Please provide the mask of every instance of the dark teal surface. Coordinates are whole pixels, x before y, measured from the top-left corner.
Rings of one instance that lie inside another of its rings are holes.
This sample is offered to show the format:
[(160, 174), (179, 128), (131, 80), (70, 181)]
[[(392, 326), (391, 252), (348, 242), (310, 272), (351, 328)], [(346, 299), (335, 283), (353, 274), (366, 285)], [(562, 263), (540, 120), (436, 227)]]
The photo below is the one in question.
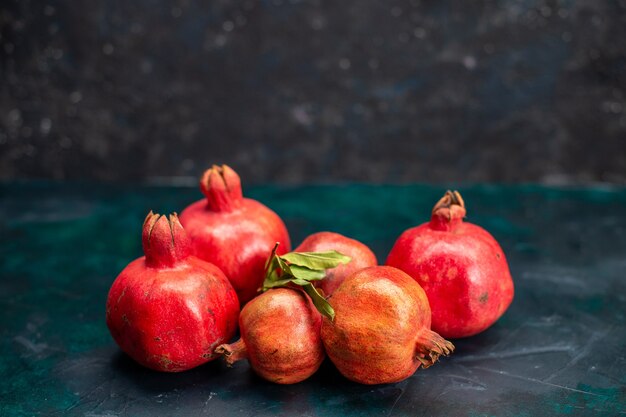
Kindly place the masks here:
[[(118, 272), (131, 260), (141, 255), (140, 226), (147, 211), (178, 211), (200, 196), (194, 188), (97, 186), (85, 184), (24, 183), (0, 185), (1, 280), (0, 415), (135, 416), (173, 415), (250, 416), (280, 415), (329, 416), (489, 415), (508, 416), (567, 415), (618, 415), (626, 413), (626, 189), (559, 189), (530, 186), (475, 186), (461, 189), (468, 206), (468, 219), (488, 229), (499, 240), (509, 260), (516, 287), (515, 301), (502, 319), (482, 335), (457, 341), (454, 355), (400, 383), (380, 386), (362, 386), (345, 380), (328, 361), (310, 380), (291, 386), (272, 385), (254, 376), (245, 362), (228, 369), (218, 361), (182, 374), (161, 374), (138, 367), (117, 349), (104, 323), (104, 307), (108, 289)], [(285, 219), (295, 244), (312, 231), (332, 230), (354, 237), (371, 246), (382, 263), (395, 238), (405, 229), (427, 220), (431, 207), (445, 189), (428, 186), (352, 186), (262, 187), (246, 190), (248, 195), (268, 204)]]

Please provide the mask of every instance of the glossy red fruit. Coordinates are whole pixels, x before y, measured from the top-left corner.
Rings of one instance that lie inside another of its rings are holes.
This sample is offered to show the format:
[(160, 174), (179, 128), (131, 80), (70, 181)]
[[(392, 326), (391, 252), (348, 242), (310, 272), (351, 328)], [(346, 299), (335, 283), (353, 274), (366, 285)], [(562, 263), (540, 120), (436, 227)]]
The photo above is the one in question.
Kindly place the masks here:
[(350, 262), (327, 270), (326, 277), (322, 280), (315, 282), (315, 286), (323, 290), (324, 294), (327, 296), (331, 295), (339, 286), (347, 276), (361, 269), (368, 267), (377, 265), (377, 260), (375, 255), (365, 244), (337, 233), (331, 232), (319, 232), (308, 236), (303, 241), (293, 252), (322, 252), (331, 250), (335, 250), (351, 258)]
[(479, 226), (463, 221), (466, 211), (464, 201), (459, 193), (448, 191), (440, 201), (435, 205), (430, 222), (407, 230), (398, 238), (389, 255), (386, 263), (404, 271), (414, 278), (426, 291), (432, 310), (432, 328), (446, 338), (460, 338), (474, 335), (485, 330), (500, 318), (512, 302), (514, 291), (513, 283), (505, 256), (500, 246), (488, 232)]
[(190, 255), (190, 242), (176, 215), (162, 216), (151, 212), (144, 221), (142, 239), (145, 256), (133, 261), (121, 272), (112, 285), (106, 303), (106, 322), (112, 336), (121, 349), (136, 361), (145, 366), (160, 371), (177, 372), (193, 368), (215, 358), (214, 349), (231, 338), (235, 334), (239, 310), (239, 304), (235, 291), (223, 273), (216, 266)]
[(303, 291), (289, 288), (278, 288), (269, 290), (250, 301), (242, 310), (239, 320), (241, 339), (232, 344), (219, 346), (215, 352), (223, 355), (229, 365), (239, 360), (248, 359), (253, 370), (260, 376), (269, 381), (281, 384), (292, 384), (306, 379), (317, 371), (325, 356), (320, 336), (321, 316)]
[(420, 286), (409, 276), (398, 269), (386, 266), (376, 266), (360, 270), (347, 277), (340, 286), (328, 300), (335, 312), (334, 322), (324, 316), (321, 333), (322, 339), (328, 356), (342, 374), (348, 379), (365, 384), (376, 384), (396, 382), (408, 378), (421, 366), (427, 368), (436, 362), (440, 355), (449, 355), (455, 347), (436, 333), (430, 330), (431, 312), (426, 295)]
[(236, 291), (242, 305), (254, 297), (263, 280), (265, 262), (276, 242), (280, 242), (279, 253), (284, 253), (290, 251), (290, 239), (285, 225), (276, 213), (257, 201), (242, 197), (240, 178), (230, 167), (223, 165), (222, 167), (214, 166), (205, 172), (200, 181), (200, 187), (206, 198), (190, 205), (181, 213), (180, 220), (192, 240), (196, 256), (216, 265), (226, 274)]

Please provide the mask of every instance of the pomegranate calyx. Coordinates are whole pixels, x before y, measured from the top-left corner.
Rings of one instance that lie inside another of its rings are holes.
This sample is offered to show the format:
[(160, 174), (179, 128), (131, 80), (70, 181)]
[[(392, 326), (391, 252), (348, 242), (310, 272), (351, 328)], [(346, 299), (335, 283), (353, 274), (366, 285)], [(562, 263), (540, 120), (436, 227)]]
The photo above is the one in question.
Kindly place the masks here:
[(285, 287), (297, 288), (301, 287), (311, 299), (314, 305), (321, 314), (333, 321), (335, 314), (334, 310), (320, 291), (313, 285), (312, 281), (318, 281), (325, 278), (327, 269), (331, 269), (343, 264), (350, 262), (351, 258), (333, 250), (321, 252), (292, 252), (282, 255), (276, 253), (279, 243), (276, 243), (266, 263), (266, 276), (261, 291), (266, 291), (272, 288)]
[(232, 367), (234, 363), (240, 360), (248, 358), (247, 349), (244, 342), (241, 338), (235, 342), (231, 344), (223, 344), (219, 346), (215, 349), (215, 354), (221, 355), (224, 359), (228, 367)]
[(240, 177), (233, 169), (225, 164), (221, 166), (213, 165), (210, 169), (206, 170), (200, 180), (200, 186), (201, 190), (207, 199), (207, 208), (212, 211), (216, 211), (220, 212), (233, 210), (240, 206), (243, 198)]
[(465, 202), (458, 191), (452, 191), (448, 190), (440, 200), (435, 205), (432, 210), (431, 225), (435, 230), (452, 230), (460, 223), (461, 223), (466, 214)]
[(187, 235), (179, 221), (176, 213), (173, 213), (168, 216), (154, 213), (150, 211), (143, 224), (142, 243), (146, 261), (146, 265), (152, 267), (172, 267), (177, 263), (190, 256), (190, 242)]
[(440, 335), (433, 331), (425, 328), (418, 338), (416, 345), (416, 358), (421, 364), (424, 369), (425, 369), (433, 365), (438, 360), (440, 356), (449, 356), (455, 349), (454, 345), (440, 336)]

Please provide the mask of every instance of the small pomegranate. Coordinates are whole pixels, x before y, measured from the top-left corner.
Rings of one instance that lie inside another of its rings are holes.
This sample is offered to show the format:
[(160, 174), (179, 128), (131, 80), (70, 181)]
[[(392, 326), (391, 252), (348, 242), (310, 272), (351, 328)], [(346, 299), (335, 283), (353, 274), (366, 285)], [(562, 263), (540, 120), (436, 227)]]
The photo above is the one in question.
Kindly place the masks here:
[(347, 276), (356, 271), (363, 268), (377, 265), (377, 260), (375, 255), (365, 244), (337, 233), (331, 232), (319, 232), (308, 236), (302, 242), (293, 252), (320, 252), (330, 250), (335, 250), (343, 254), (348, 256), (352, 259), (349, 263), (340, 265), (335, 268), (328, 270), (324, 279), (315, 282), (316, 287), (322, 289), (326, 296), (331, 295), (339, 286)]
[(218, 347), (216, 353), (224, 355), (226, 362), (230, 365), (239, 360), (248, 359), (253, 370), (264, 379), (281, 384), (292, 384), (304, 380), (317, 371), (325, 356), (320, 334), (321, 320), (320, 312), (332, 318), (334, 313), (326, 301), (309, 281), (323, 278), (327, 270), (342, 263), (347, 263), (350, 259), (334, 251), (319, 253), (289, 253), (279, 257), (275, 247), (267, 263), (266, 277), (263, 287), (264, 292), (243, 307), (239, 320), (241, 338), (233, 344), (225, 344)]
[(121, 349), (136, 361), (146, 367), (161, 371), (175, 372), (187, 370), (214, 359), (214, 348), (228, 340), (235, 334), (239, 309), (239, 303), (235, 292), (225, 275), (214, 265), (192, 256), (190, 242), (176, 215), (162, 216), (150, 212), (144, 222), (142, 240), (145, 256), (130, 263), (115, 280), (109, 292), (106, 307), (106, 322), (112, 336)]
[(251, 366), (258, 375), (269, 381), (281, 384), (292, 384), (306, 379), (317, 371), (325, 356), (320, 337), (321, 316), (303, 291), (289, 288), (276, 288), (263, 293), (244, 306), (239, 319), (241, 338), (231, 345), (222, 345), (217, 348), (216, 353), (224, 355), (227, 363), (231, 365), (240, 359), (248, 359)]
[(500, 246), (490, 233), (478, 226), (462, 220), (466, 213), (464, 201), (458, 192), (447, 191), (443, 198), (435, 205), (430, 222), (407, 230), (398, 238), (389, 254), (386, 264), (403, 270), (415, 279), (424, 289), (428, 297), (432, 310), (432, 328), (446, 338), (457, 338), (471, 336), (481, 332), (488, 328), (502, 316), (511, 303), (514, 295), (513, 282), (505, 256)]
[(221, 167), (214, 166), (206, 171), (200, 181), (200, 187), (206, 198), (190, 205), (181, 213), (180, 220), (191, 238), (196, 256), (218, 266), (227, 276), (235, 289), (242, 305), (254, 297), (263, 280), (264, 264), (275, 243), (280, 242), (281, 253), (288, 252), (290, 247), (290, 239), (285, 225), (276, 213), (257, 201), (243, 197), (239, 175), (229, 167), (225, 165)]
[(395, 268), (387, 266), (375, 266), (360, 270), (347, 277), (328, 300), (335, 313), (334, 321), (325, 317), (322, 324), (321, 335), (326, 352), (339, 371), (347, 378), (353, 381), (365, 384), (376, 384), (397, 382), (410, 377), (420, 366), (427, 368), (436, 362), (441, 355), (449, 355), (455, 347), (436, 333), (430, 330), (431, 312), (426, 295), (422, 289), (410, 276)]

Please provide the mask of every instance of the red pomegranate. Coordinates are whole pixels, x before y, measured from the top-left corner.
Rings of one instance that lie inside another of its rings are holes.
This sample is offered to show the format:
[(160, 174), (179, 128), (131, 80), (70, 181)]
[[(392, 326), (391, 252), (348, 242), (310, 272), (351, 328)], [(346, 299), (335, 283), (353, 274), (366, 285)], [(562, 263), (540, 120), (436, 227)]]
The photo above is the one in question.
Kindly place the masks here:
[(331, 232), (319, 232), (308, 236), (303, 241), (293, 252), (321, 252), (331, 250), (335, 250), (351, 258), (350, 262), (346, 264), (342, 264), (332, 269), (327, 269), (325, 279), (315, 282), (315, 285), (323, 291), (328, 296), (332, 294), (339, 286), (347, 276), (360, 269), (371, 266), (377, 265), (377, 260), (375, 255), (365, 244), (337, 233)]
[(289, 288), (276, 288), (267, 291), (252, 300), (242, 309), (239, 321), (241, 338), (233, 344), (218, 346), (216, 353), (223, 355), (230, 366), (238, 360), (247, 359), (255, 372), (264, 379), (281, 384), (293, 384), (304, 380), (317, 371), (325, 356), (320, 336), (321, 316), (303, 291)]
[(136, 361), (146, 367), (161, 371), (175, 372), (187, 370), (214, 359), (214, 348), (228, 340), (235, 334), (239, 309), (239, 303), (235, 292), (225, 275), (214, 265), (190, 255), (190, 242), (176, 215), (162, 216), (151, 212), (144, 221), (142, 241), (145, 256), (130, 263), (115, 280), (109, 292), (106, 307), (106, 322), (112, 336), (121, 349)]
[(223, 165), (222, 167), (214, 166), (205, 172), (200, 181), (200, 188), (207, 198), (192, 204), (181, 213), (180, 220), (191, 238), (196, 256), (216, 265), (226, 274), (236, 291), (242, 305), (254, 297), (263, 280), (265, 261), (276, 242), (280, 242), (280, 253), (288, 252), (290, 248), (290, 239), (285, 225), (276, 213), (257, 201), (242, 197), (240, 178), (230, 167)]
[(403, 270), (415, 279), (424, 289), (428, 297), (432, 310), (432, 328), (446, 338), (460, 338), (474, 335), (485, 330), (500, 318), (512, 302), (514, 291), (513, 283), (503, 251), (492, 235), (479, 226), (463, 221), (466, 211), (463, 199), (457, 191), (448, 191), (440, 201), (435, 205), (430, 222), (407, 230), (398, 238), (389, 255), (386, 264)]
[(321, 331), (322, 340), (329, 358), (346, 378), (364, 384), (376, 384), (396, 382), (408, 378), (421, 366), (425, 368), (435, 363), (441, 355), (449, 355), (455, 347), (436, 333), (430, 330), (431, 313), (428, 301), (423, 290), (410, 276), (395, 268), (387, 266), (376, 266), (359, 270), (346, 278), (340, 286), (328, 300), (335, 313), (334, 322), (324, 316)]

